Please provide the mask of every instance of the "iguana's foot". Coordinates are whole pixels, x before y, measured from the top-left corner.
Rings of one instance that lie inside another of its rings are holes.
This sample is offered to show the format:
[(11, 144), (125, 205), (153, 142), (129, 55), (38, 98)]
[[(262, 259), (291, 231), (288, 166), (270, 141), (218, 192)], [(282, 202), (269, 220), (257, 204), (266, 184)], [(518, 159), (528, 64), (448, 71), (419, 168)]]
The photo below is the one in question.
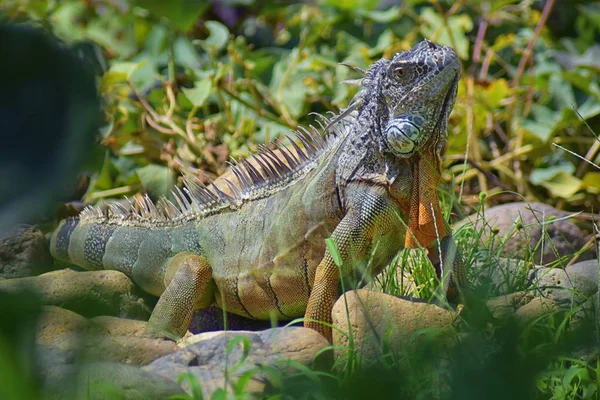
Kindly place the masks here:
[(152, 335), (159, 337), (165, 337), (177, 341), (183, 338), (190, 326), (194, 310), (205, 307), (212, 303), (214, 297), (212, 284), (212, 270), (204, 258), (196, 254), (180, 253), (172, 258), (168, 263), (165, 279), (166, 288), (159, 300), (148, 322), (147, 332)]

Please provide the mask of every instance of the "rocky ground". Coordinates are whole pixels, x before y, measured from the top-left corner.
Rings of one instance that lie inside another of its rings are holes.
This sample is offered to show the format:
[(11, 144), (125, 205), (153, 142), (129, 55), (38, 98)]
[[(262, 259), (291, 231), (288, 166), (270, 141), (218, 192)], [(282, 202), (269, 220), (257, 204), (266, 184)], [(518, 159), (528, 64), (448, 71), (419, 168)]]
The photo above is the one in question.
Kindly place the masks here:
[[(197, 313), (191, 332), (205, 331), (187, 337), (179, 343), (145, 336), (145, 326), (156, 299), (143, 293), (123, 274), (115, 271), (82, 271), (70, 268), (55, 270), (44, 235), (33, 227), (24, 227), (0, 242), (0, 297), (35, 298), (39, 305), (35, 327), (36, 358), (42, 383), (50, 398), (62, 398), (66, 395), (86, 394), (91, 398), (104, 398), (106, 383), (129, 399), (161, 399), (173, 394), (193, 393), (191, 379), (177, 380), (187, 372), (200, 382), (205, 398), (223, 389), (262, 392), (270, 384), (266, 368), (276, 366), (282, 374), (295, 369), (288, 361), (309, 367), (329, 363), (332, 354), (322, 351), (330, 344), (316, 332), (298, 326), (269, 328), (269, 324), (228, 316), (228, 331), (222, 331), (223, 312), (214, 309)], [(594, 314), (597, 305), (598, 277), (598, 259), (588, 238), (564, 213), (542, 204), (515, 203), (486, 209), (484, 214), (471, 216), (455, 227), (455, 233), (467, 228), (479, 234), (475, 241), (482, 250), (471, 267), (470, 275), (474, 292), (488, 299), (487, 305), (495, 317), (513, 316), (520, 324), (526, 324), (546, 314), (576, 310), (574, 320)], [(367, 363), (374, 360), (390, 349), (405, 349), (419, 340), (419, 333), (434, 327), (441, 344), (456, 339), (462, 313), (453, 308), (443, 307), (409, 297), (401, 298), (370, 290), (362, 289), (347, 293), (338, 300), (333, 309), (335, 357), (341, 357), (351, 344)], [(410, 292), (411, 280), (404, 279)]]

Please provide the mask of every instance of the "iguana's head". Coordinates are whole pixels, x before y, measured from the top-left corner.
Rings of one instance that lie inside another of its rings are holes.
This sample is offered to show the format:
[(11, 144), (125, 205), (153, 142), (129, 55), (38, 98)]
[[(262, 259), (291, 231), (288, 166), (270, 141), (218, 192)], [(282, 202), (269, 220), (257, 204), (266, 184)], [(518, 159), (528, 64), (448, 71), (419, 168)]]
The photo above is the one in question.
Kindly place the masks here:
[(383, 152), (390, 152), (402, 158), (407, 158), (417, 154), (419, 150), (425, 147), (440, 148), (447, 128), (448, 118), (454, 104), (461, 67), (459, 59), (452, 48), (435, 44), (425, 39), (410, 50), (398, 53), (390, 60), (379, 60), (366, 73), (366, 78), (363, 82), (364, 88), (359, 95), (369, 96), (368, 102), (376, 99), (375, 106), (378, 110), (374, 113), (380, 121), (380, 129), (376, 134), (380, 136), (378, 141)]
[[(452, 48), (424, 40), (408, 51), (398, 53), (390, 60), (379, 60), (364, 72), (366, 77), (355, 82), (363, 87), (349, 108), (358, 110), (349, 148), (344, 150), (351, 155), (345, 157), (355, 162), (352, 168), (342, 167), (351, 171), (360, 171), (359, 165), (381, 171), (381, 165), (385, 165), (395, 189), (395, 198), (408, 213), (406, 247), (429, 246), (437, 239), (448, 234), (439, 204), (438, 187), (441, 177), (440, 172), (439, 153), (444, 142), (450, 113), (454, 105), (461, 68), (457, 55)], [(378, 151), (366, 150), (370, 145), (377, 145)]]

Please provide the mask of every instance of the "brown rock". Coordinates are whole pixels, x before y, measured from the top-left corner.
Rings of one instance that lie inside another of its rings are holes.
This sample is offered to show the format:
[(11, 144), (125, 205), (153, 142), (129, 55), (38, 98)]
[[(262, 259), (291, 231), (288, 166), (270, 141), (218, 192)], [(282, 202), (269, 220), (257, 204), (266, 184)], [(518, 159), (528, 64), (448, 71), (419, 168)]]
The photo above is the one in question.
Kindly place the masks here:
[(502, 318), (514, 315), (517, 309), (530, 302), (534, 298), (534, 294), (529, 291), (521, 291), (506, 295), (502, 295), (488, 300), (487, 305), (495, 318)]
[(91, 327), (90, 321), (78, 314), (68, 310), (53, 306), (44, 306), (40, 315), (36, 332), (36, 341), (38, 344), (47, 345), (67, 352), (71, 355), (82, 349), (84, 337)]
[[(458, 223), (455, 229), (471, 224), (474, 230), (482, 234), (482, 242), (487, 243), (494, 235), (493, 247), (497, 248), (503, 242), (500, 251), (502, 256), (524, 258), (534, 251), (533, 263), (542, 265), (556, 261), (558, 257), (572, 254), (577, 251), (581, 250), (585, 243), (584, 233), (568, 219), (560, 219), (570, 214), (542, 203), (530, 202), (517, 202), (493, 207), (486, 209), (483, 215), (473, 215)], [(591, 253), (583, 255), (584, 259), (591, 256)]]
[(177, 344), (173, 341), (157, 338), (133, 336), (99, 334), (90, 336), (86, 343), (86, 355), (91, 359), (95, 361), (116, 362), (124, 364), (135, 365), (141, 366), (146, 365), (159, 358), (172, 353), (178, 350)]
[(146, 332), (147, 322), (137, 320), (108, 316), (99, 316), (91, 319), (94, 324), (108, 334), (114, 336), (123, 336), (142, 337), (146, 336)]
[(560, 309), (557, 304), (553, 301), (542, 297), (536, 297), (525, 305), (519, 308), (515, 313), (515, 317), (517, 318), (518, 322), (524, 325), (538, 318), (551, 313), (555, 312)]
[(47, 242), (44, 236), (40, 230), (31, 226), (21, 226), (16, 229), (9, 235), (0, 239), (0, 279), (8, 279), (35, 276), (50, 271), (54, 268), (53, 260), (49, 252)]
[(94, 329), (86, 344), (86, 352), (92, 360), (97, 361), (115, 362), (134, 365), (146, 365), (158, 358), (178, 350), (177, 344), (170, 340), (151, 337), (146, 334), (147, 322), (107, 316), (99, 316), (91, 320)]
[[(355, 291), (349, 291), (335, 303), (332, 313), (334, 327), (333, 332), (333, 345), (345, 347), (349, 346), (349, 335), (341, 334), (338, 330), (348, 333), (349, 327), (352, 332), (355, 348), (367, 363), (376, 359), (382, 354), (382, 348), (388, 346), (396, 350), (406, 350), (410, 338), (418, 331), (425, 328), (439, 328), (439, 333), (452, 333), (451, 327), (456, 318), (456, 313), (425, 302), (412, 301), (377, 292), (362, 289)], [(346, 315), (346, 304), (343, 298), (347, 299), (349, 315)]]
[(114, 315), (144, 319), (149, 317), (151, 310), (146, 297), (142, 295), (127, 276), (117, 271), (96, 271), (78, 272), (67, 269), (47, 273), (34, 277), (14, 279), (0, 281), (0, 291), (14, 291), (30, 290), (37, 294), (43, 304), (65, 308), (87, 317), (102, 315)]
[(52, 306), (45, 306), (39, 320), (36, 343), (65, 351), (73, 358), (78, 354), (95, 361), (106, 361), (137, 365), (145, 365), (158, 358), (178, 350), (177, 344), (172, 341), (144, 336), (146, 322), (108, 317), (99, 317), (91, 321), (71, 311)]
[[(235, 383), (240, 375), (253, 369), (258, 365), (272, 365), (285, 366), (285, 362), (292, 360), (306, 366), (311, 365), (317, 352), (328, 344), (324, 337), (311, 329), (300, 327), (290, 327), (286, 328), (275, 328), (260, 332), (230, 332), (210, 332), (199, 334), (184, 340), (181, 344), (185, 347), (174, 353), (154, 361), (143, 369), (157, 374), (169, 379), (174, 380), (185, 371), (191, 373), (199, 380), (205, 398), (212, 398), (213, 393), (218, 389), (224, 387), (225, 381), (225, 370), (229, 371), (228, 382)], [(256, 375), (243, 387), (245, 393), (262, 391), (267, 377), (257, 371)], [(229, 343), (240, 337), (246, 337), (250, 348), (245, 359), (242, 342), (234, 346), (229, 353), (226, 349)], [(186, 391), (191, 392), (187, 382), (181, 385)]]

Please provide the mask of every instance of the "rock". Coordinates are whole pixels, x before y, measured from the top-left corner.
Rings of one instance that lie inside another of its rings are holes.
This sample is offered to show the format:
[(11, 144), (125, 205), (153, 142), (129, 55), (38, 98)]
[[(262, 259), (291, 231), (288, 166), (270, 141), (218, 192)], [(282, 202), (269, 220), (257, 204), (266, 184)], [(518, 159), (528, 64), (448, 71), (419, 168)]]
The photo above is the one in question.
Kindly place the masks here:
[(490, 257), (489, 259), (483, 260), (476, 260), (471, 266), (470, 271), (474, 287), (479, 287), (483, 289), (480, 291), (488, 295), (499, 295), (517, 292), (526, 288), (529, 280), (530, 271), (533, 266), (531, 264), (520, 259), (498, 257), (500, 258)]
[(599, 311), (598, 306), (598, 295), (594, 295), (583, 303), (577, 308), (575, 312), (571, 317), (569, 329), (576, 329), (580, 328), (584, 329), (589, 328), (593, 329), (590, 331), (595, 331), (596, 322), (596, 318), (600, 316), (598, 313)]
[(123, 336), (142, 337), (146, 336), (146, 332), (147, 322), (143, 321), (107, 316), (99, 316), (91, 319), (92, 323), (108, 334), (114, 336)]
[(590, 279), (592, 274), (589, 267), (590, 264), (575, 267), (577, 263), (567, 270), (556, 268), (546, 268), (544, 267), (536, 269), (532, 277), (531, 287), (539, 295), (553, 301), (562, 306), (569, 307), (573, 301), (577, 304), (583, 303), (593, 294), (597, 291), (597, 282)]
[(557, 311), (560, 309), (557, 303), (549, 299), (541, 297), (534, 297), (530, 302), (525, 305), (521, 307), (515, 312), (515, 316), (520, 324), (524, 325), (538, 318), (549, 314)]
[(498, 319), (513, 316), (517, 309), (530, 302), (534, 298), (534, 294), (530, 291), (521, 291), (505, 295), (503, 295), (487, 300), (487, 305), (494, 317)]
[(67, 269), (47, 273), (34, 277), (13, 279), (0, 281), (0, 291), (13, 291), (29, 290), (39, 295), (43, 304), (56, 306), (68, 309), (87, 317), (102, 315), (114, 315), (142, 319), (147, 319), (151, 312), (148, 297), (140, 292), (126, 275), (120, 272), (107, 270), (79, 272)]
[(177, 344), (173, 341), (145, 336), (145, 330), (146, 322), (108, 317), (98, 317), (91, 321), (71, 311), (52, 306), (45, 306), (41, 315), (36, 336), (36, 342), (40, 345), (54, 348), (67, 353), (72, 358), (78, 357), (98, 361), (107, 361), (138, 365), (145, 365), (158, 358), (178, 350)]
[(61, 377), (55, 377), (54, 381), (47, 380), (43, 383), (49, 399), (62, 399), (67, 398), (97, 400), (123, 399), (130, 400), (162, 400), (174, 395), (185, 395), (183, 389), (175, 382), (136, 367), (117, 363), (91, 363), (64, 370)]
[(177, 344), (170, 340), (151, 337), (146, 334), (147, 322), (107, 316), (102, 316), (91, 319), (94, 329), (86, 344), (86, 354), (95, 361), (108, 361), (136, 365), (147, 365), (154, 360), (178, 350)]
[(36, 332), (36, 343), (55, 348), (66, 353), (71, 357), (75, 357), (76, 353), (82, 349), (84, 337), (91, 327), (90, 321), (78, 314), (68, 310), (53, 306), (44, 306), (38, 320), (38, 326)]
[[(235, 383), (240, 375), (260, 365), (270, 366), (275, 365), (285, 366), (286, 361), (291, 360), (306, 366), (310, 365), (318, 351), (328, 345), (327, 340), (317, 332), (307, 328), (299, 327), (288, 327), (271, 329), (259, 332), (251, 332), (247, 331), (235, 332), (230, 331), (202, 333), (183, 340), (182, 345), (185, 347), (174, 353), (160, 358), (143, 368), (171, 380), (176, 380), (178, 376), (185, 372), (192, 373), (199, 381), (205, 398), (212, 398), (213, 393), (218, 389), (224, 387), (226, 366), (229, 373), (228, 382)], [(244, 392), (261, 392), (264, 387), (265, 376), (257, 372), (244, 388)], [(230, 342), (241, 337), (248, 338), (250, 346), (246, 359), (243, 356), (243, 345), (239, 343), (233, 347), (228, 356), (227, 347)], [(187, 382), (181, 385), (186, 391), (191, 392)]]
[[(529, 254), (534, 253), (533, 262), (543, 265), (556, 261), (558, 257), (569, 255), (582, 249), (585, 243), (584, 233), (574, 224), (569, 219), (561, 219), (570, 213), (558, 210), (546, 204), (531, 202), (517, 202), (493, 207), (486, 209), (483, 214), (484, 218), (479, 214), (470, 216), (458, 223), (454, 229), (457, 230), (466, 225), (471, 224), (474, 230), (481, 233), (482, 242), (486, 243), (494, 237), (493, 244), (494, 249), (501, 247), (500, 252), (505, 257), (528, 259)], [(585, 253), (583, 257), (591, 257), (591, 253)]]
[[(348, 291), (345, 296), (348, 306), (349, 316), (346, 315), (346, 306), (343, 295), (335, 304), (332, 313), (334, 327), (333, 332), (333, 345), (346, 348), (349, 344), (349, 336), (342, 334), (337, 329), (347, 333), (351, 326), (356, 351), (367, 364), (375, 360), (382, 355), (382, 348), (388, 346), (395, 350), (406, 350), (409, 341), (414, 341), (411, 337), (421, 329), (430, 328), (438, 329), (438, 333), (449, 333), (453, 331), (451, 328), (456, 318), (456, 313), (425, 302), (412, 301), (377, 292), (362, 289), (355, 291)], [(385, 343), (381, 343), (381, 338), (385, 338)]]
[(9, 235), (0, 239), (0, 279), (5, 279), (20, 278), (34, 276), (50, 271), (54, 268), (53, 260), (49, 252), (47, 242), (44, 236), (40, 230), (34, 227), (28, 226), (21, 226), (16, 229)]
[(579, 292), (590, 295), (598, 291), (598, 282), (600, 271), (599, 261), (596, 259), (583, 261), (568, 266), (565, 270), (571, 281), (573, 288)]
[(96, 334), (98, 335), (91, 335), (85, 343), (85, 353), (87, 358), (96, 361), (106, 361), (139, 366), (146, 365), (159, 358), (175, 352), (179, 349), (175, 342), (165, 339), (146, 337), (119, 335), (115, 335)]
[(66, 375), (70, 373), (73, 368), (72, 364), (76, 362), (76, 357), (72, 351), (68, 351), (48, 344), (36, 344), (36, 365), (38, 369), (39, 375), (42, 382), (55, 382), (61, 379)]

